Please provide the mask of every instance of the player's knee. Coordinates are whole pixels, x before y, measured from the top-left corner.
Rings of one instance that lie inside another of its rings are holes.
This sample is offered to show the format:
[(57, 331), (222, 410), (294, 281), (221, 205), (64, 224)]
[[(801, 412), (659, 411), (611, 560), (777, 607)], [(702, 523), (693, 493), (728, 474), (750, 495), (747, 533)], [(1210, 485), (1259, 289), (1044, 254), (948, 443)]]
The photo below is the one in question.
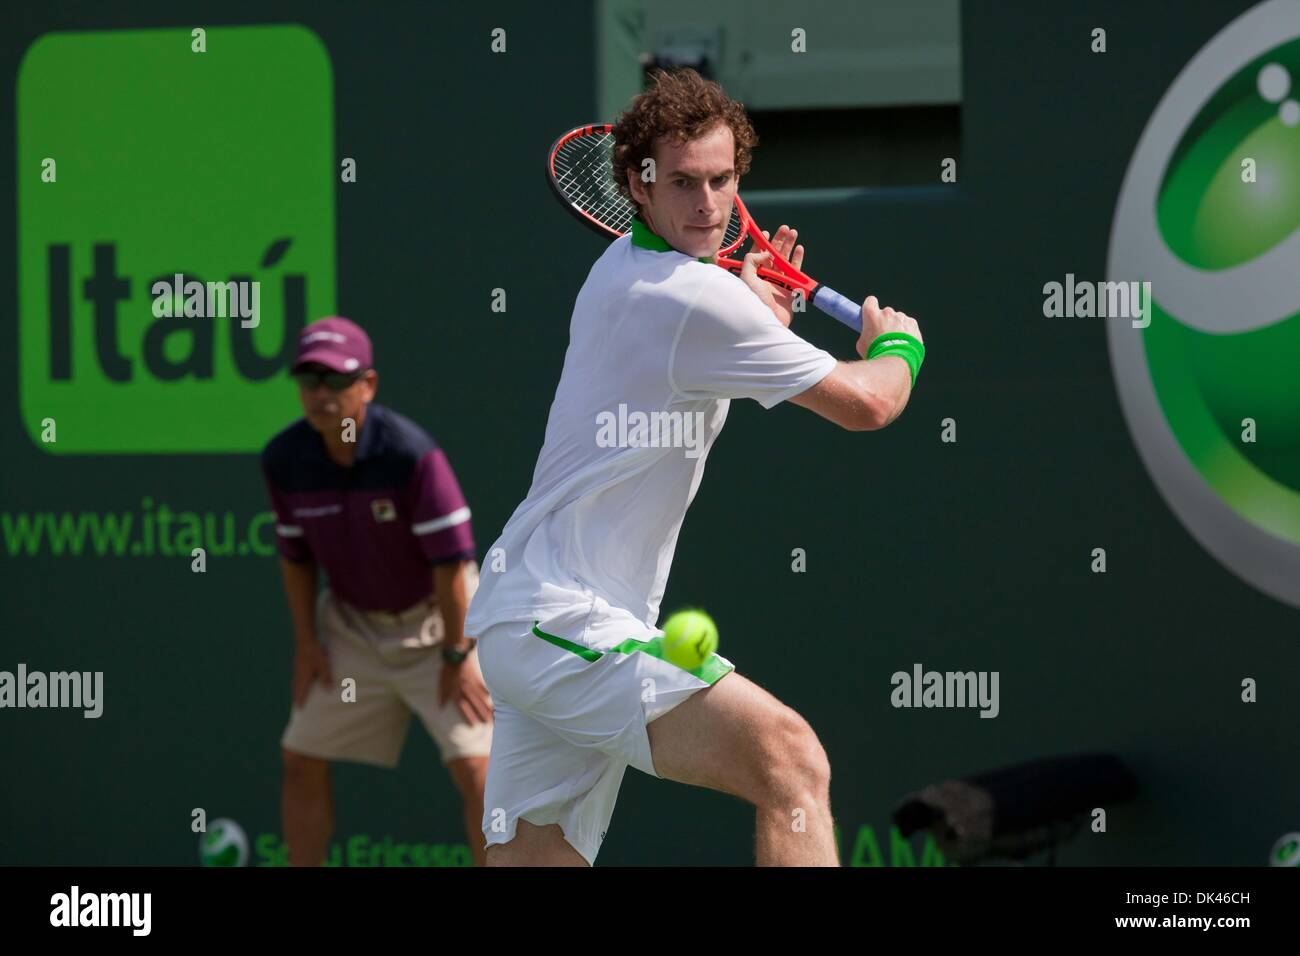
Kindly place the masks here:
[(773, 720), (773, 727), (763, 743), (764, 789), (767, 800), (771, 803), (798, 805), (809, 802), (819, 805), (829, 802), (830, 765), (825, 751), (814, 731), (805, 719), (792, 709), (785, 708)]

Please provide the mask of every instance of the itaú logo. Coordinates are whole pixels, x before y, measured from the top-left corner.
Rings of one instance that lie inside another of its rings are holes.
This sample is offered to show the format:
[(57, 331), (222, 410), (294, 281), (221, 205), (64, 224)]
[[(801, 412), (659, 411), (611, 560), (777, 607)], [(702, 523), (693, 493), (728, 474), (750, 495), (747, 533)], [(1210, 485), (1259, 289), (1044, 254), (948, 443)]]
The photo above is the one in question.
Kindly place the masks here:
[(1300, 231), (1300, 2), (1272, 0), (1252, 8), (1213, 37), (1187, 64), (1161, 100), (1141, 136), (1121, 187), (1110, 238), (1108, 274), (1112, 280), (1151, 281), (1151, 321), (1145, 328), (1122, 322), (1107, 323), (1109, 347), (1121, 407), (1142, 459), (1164, 500), (1193, 537), (1227, 568), (1259, 590), (1300, 608)]
[[(21, 61), (16, 87), (18, 246), (18, 390), (21, 419), (34, 445), (50, 455), (235, 454), (256, 452), (298, 410), (289, 372), (298, 333), (310, 318), (334, 312), (336, 158), (333, 140), (333, 79), (328, 53), (316, 34), (301, 26), (214, 27), (206, 30), (207, 47), (197, 49), (189, 28), (47, 33), (34, 41)], [(196, 119), (179, 132), (168, 127), (179, 112)]]

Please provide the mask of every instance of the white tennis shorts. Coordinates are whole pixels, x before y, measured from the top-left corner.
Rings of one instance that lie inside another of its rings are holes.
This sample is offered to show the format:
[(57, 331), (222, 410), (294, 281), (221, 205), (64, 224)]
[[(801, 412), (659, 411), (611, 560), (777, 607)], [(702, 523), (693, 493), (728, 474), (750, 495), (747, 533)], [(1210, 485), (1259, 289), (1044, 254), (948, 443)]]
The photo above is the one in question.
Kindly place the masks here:
[(479, 635), (478, 654), (483, 677), (493, 698), (495, 720), (484, 799), (483, 831), (488, 846), (513, 840), (519, 818), (539, 826), (559, 824), (567, 841), (592, 865), (606, 834), (626, 766), (655, 776), (646, 725), (735, 669), (731, 662), (716, 654), (690, 672), (663, 659), (662, 633), (596, 596), (592, 602), (534, 621), (498, 624)]

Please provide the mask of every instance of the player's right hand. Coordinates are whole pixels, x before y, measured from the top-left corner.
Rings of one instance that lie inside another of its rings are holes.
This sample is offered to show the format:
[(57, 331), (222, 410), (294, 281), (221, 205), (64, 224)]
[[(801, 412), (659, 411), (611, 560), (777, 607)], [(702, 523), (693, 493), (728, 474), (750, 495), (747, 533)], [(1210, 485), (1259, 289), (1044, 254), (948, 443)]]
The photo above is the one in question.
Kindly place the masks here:
[(881, 309), (875, 296), (868, 296), (863, 302), (861, 311), (862, 323), (862, 332), (857, 344), (857, 352), (864, 357), (874, 339), (882, 334), (890, 332), (904, 332), (923, 342), (918, 323), (906, 314), (888, 307)]
[[(776, 316), (783, 325), (790, 327), (794, 314), (795, 294), (761, 278), (757, 273), (758, 268), (771, 268), (774, 260), (771, 253), (764, 251), (752, 251), (744, 257), (740, 278)], [(805, 252), (804, 246), (795, 244), (799, 232), (783, 224), (778, 230), (775, 238), (771, 237), (766, 229), (761, 234), (770, 241), (778, 253), (787, 258), (797, 271), (802, 268)]]
[(311, 686), (313, 679), (319, 679), (322, 686), (328, 686), (331, 682), (330, 670), (328, 657), (323, 646), (314, 642), (310, 644), (299, 644), (296, 648), (293, 667), (292, 696), (294, 707), (301, 707), (305, 701)]

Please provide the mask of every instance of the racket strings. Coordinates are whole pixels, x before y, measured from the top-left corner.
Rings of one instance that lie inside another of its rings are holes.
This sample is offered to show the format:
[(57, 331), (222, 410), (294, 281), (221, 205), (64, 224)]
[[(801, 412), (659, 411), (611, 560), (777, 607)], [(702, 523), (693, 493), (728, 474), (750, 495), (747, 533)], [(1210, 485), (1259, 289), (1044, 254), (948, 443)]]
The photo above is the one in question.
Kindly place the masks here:
[(555, 159), (556, 184), (564, 195), (579, 209), (620, 235), (631, 228), (631, 220), (636, 211), (634, 204), (618, 191), (612, 175), (612, 135), (605, 133), (594, 133), (569, 140), (557, 151)]

